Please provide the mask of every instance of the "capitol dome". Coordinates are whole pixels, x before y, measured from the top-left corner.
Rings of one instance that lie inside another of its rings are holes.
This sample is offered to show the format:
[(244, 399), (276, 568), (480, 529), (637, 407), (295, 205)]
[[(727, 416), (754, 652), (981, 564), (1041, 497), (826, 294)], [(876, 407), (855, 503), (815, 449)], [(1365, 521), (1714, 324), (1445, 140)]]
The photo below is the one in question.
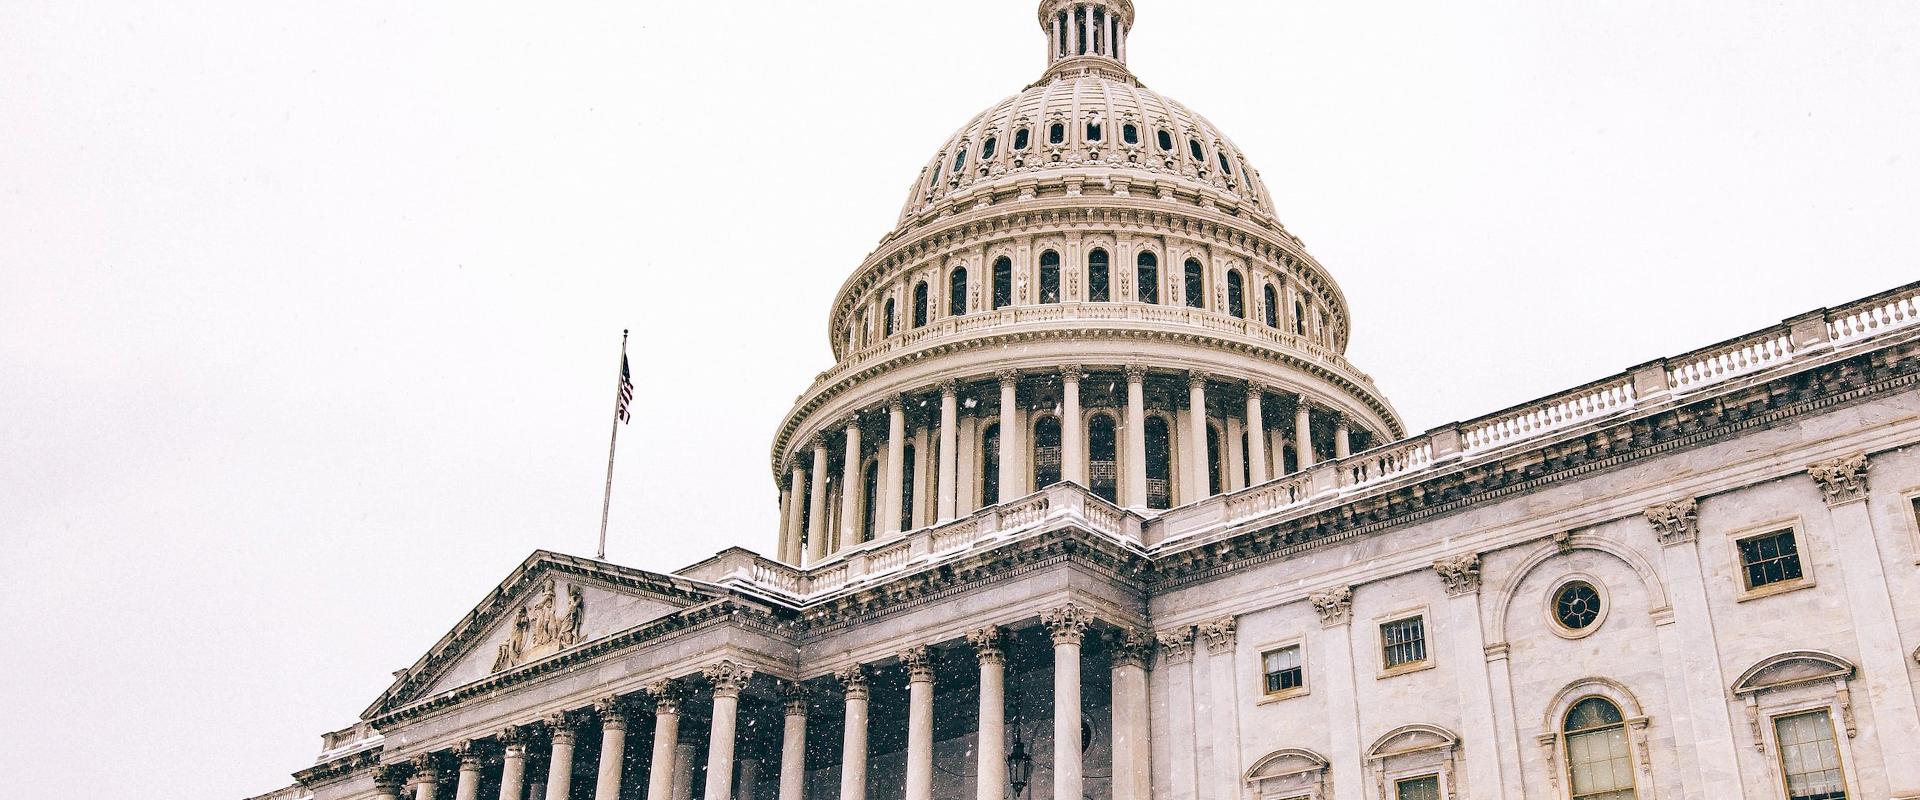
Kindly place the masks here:
[(1037, 14), (1049, 57), (1037, 82), (974, 116), (949, 137), (915, 178), (896, 225), (842, 284), (830, 313), (827, 333), (836, 363), (802, 393), (776, 433), (772, 457), (784, 504), (780, 558), (790, 564), (822, 563), (863, 544), (974, 514), (1062, 481), (1077, 483), (1122, 509), (1146, 516), (1293, 474), (1405, 436), (1399, 416), (1367, 375), (1345, 359), (1351, 323), (1347, 301), (1332, 276), (1275, 217), (1270, 194), (1245, 153), (1208, 120), (1145, 86), (1125, 65), (1134, 9), (1130, 0), (1044, 0)]

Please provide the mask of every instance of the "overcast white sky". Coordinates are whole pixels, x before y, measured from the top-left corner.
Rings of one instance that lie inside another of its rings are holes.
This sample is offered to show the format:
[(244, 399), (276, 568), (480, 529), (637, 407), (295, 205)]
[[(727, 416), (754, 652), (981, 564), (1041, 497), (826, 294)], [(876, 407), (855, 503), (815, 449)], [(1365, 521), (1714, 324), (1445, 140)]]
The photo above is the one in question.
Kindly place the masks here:
[[(909, 182), (950, 131), (1042, 70), (1034, 0), (627, 3), (10, 0), (0, 32), (0, 721), (0, 772), (12, 797), (237, 798), (281, 786), (318, 751), (318, 733), (342, 726), (534, 548), (592, 554), (619, 332), (633, 328), (639, 413), (624, 434), (610, 556), (630, 566), (673, 570), (728, 545), (771, 548), (777, 508), (766, 452), (779, 415), (828, 361), (824, 316), (834, 289), (893, 223)], [(1354, 310), (1353, 360), (1374, 375), (1415, 431), (1500, 408), (1920, 277), (1920, 5), (1905, 0), (1658, 2), (1309, 2), (1289, 0), (1141, 0), (1130, 52), (1137, 75), (1222, 125), (1262, 170), (1285, 221), (1342, 283)]]

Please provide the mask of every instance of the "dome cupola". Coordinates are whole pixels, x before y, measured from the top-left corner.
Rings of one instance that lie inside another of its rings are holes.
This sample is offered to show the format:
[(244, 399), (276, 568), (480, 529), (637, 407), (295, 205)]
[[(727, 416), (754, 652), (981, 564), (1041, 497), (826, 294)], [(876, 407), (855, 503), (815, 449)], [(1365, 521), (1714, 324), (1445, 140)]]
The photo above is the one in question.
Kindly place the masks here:
[(1056, 68), (1101, 68), (1125, 70), (1127, 36), (1133, 23), (1134, 9), (1130, 0), (1046, 0), (1039, 6), (1039, 21), (1047, 37), (1049, 74)]

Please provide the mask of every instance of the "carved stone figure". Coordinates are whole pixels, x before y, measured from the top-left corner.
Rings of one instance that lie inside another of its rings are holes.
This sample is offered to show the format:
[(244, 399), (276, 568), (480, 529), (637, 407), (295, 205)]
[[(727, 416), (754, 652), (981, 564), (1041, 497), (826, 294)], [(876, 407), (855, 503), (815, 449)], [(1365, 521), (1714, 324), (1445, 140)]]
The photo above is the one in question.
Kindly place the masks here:
[(497, 672), (554, 654), (580, 641), (584, 619), (584, 595), (577, 585), (569, 585), (563, 599), (559, 594), (555, 580), (549, 577), (535, 591), (526, 604), (517, 609), (509, 638), (498, 646), (492, 670)]

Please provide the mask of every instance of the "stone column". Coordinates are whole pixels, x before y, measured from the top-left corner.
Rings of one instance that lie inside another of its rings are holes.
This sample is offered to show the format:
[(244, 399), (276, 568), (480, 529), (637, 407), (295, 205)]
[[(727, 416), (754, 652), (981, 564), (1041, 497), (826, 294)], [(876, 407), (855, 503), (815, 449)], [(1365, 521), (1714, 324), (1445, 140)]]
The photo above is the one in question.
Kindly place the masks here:
[(1080, 383), (1084, 373), (1079, 366), (1067, 366), (1061, 373), (1063, 398), (1061, 426), (1062, 430), (1062, 477), (1084, 488), (1090, 488), (1087, 471), (1085, 428), (1083, 424), (1080, 391)]
[(502, 731), (498, 737), (503, 747), (502, 755), (503, 763), (501, 775), (500, 800), (524, 800), (526, 794), (525, 788), (528, 730), (521, 726), (509, 726)]
[(1327, 690), (1329, 757), (1332, 774), (1354, 776), (1333, 781), (1333, 800), (1362, 800), (1365, 768), (1363, 747), (1360, 736), (1351, 633), (1352, 591), (1350, 586), (1312, 593), (1308, 599), (1319, 615), (1323, 632), (1316, 638), (1316, 648), (1324, 667), (1314, 673), (1322, 677)]
[(999, 460), (998, 467), (999, 499), (1003, 503), (1026, 493), (1017, 486), (1020, 460), (1017, 390), (1018, 373), (1011, 369), (998, 374), (1000, 393)]
[(1069, 603), (1043, 612), (1042, 621), (1049, 630), (1054, 647), (1054, 800), (1083, 800), (1083, 755), (1080, 742), (1082, 725), (1080, 655), (1082, 641), (1091, 619), (1087, 612)]
[(739, 781), (735, 794), (736, 800), (754, 800), (757, 792), (759, 761), (755, 759), (740, 759), (739, 764)]
[(806, 751), (809, 702), (805, 687), (796, 683), (788, 683), (783, 686), (784, 706), (784, 716), (778, 800), (804, 800), (806, 779)]
[(607, 697), (597, 702), (594, 707), (601, 720), (602, 730), (602, 744), (599, 758), (598, 777), (596, 785), (595, 800), (619, 800), (624, 758), (625, 735), (628, 722), (628, 709), (621, 697)]
[(904, 484), (904, 464), (906, 437), (905, 400), (904, 396), (894, 396), (888, 403), (889, 422), (884, 479), (875, 511), (880, 517), (881, 524), (874, 526), (879, 535), (896, 534), (905, 530), (904, 524), (909, 522), (901, 517), (902, 501), (906, 491)]
[(704, 797), (725, 800), (733, 796), (733, 783), (737, 721), (740, 693), (753, 674), (750, 669), (729, 660), (724, 660), (705, 668), (704, 673), (712, 686), (713, 703)]
[(659, 800), (670, 797), (673, 791), (673, 764), (678, 741), (681, 695), (678, 686), (670, 681), (661, 681), (648, 685), (645, 692), (653, 699), (655, 723), (653, 742), (649, 766), (649, 780), (647, 797)]
[(957, 470), (958, 446), (958, 414), (957, 381), (949, 379), (941, 383), (941, 414), (939, 431), (937, 488), (938, 494), (936, 514), (937, 522), (943, 523), (957, 518), (958, 490)]
[(811, 476), (811, 493), (809, 499), (809, 516), (807, 528), (807, 564), (813, 564), (826, 558), (829, 534), (827, 530), (828, 502), (828, 450), (825, 435), (816, 438), (814, 443)]
[(437, 761), (432, 754), (424, 754), (415, 758), (412, 782), (414, 793), (414, 800), (435, 800), (437, 792), (439, 775)]
[(1167, 686), (1168, 728), (1166, 732), (1169, 783), (1171, 800), (1193, 800), (1196, 796), (1197, 761), (1192, 666), (1193, 633), (1189, 627), (1159, 632), (1157, 639), (1161, 649), (1161, 662)]
[(573, 714), (563, 712), (549, 716), (543, 721), (549, 732), (551, 744), (545, 800), (570, 800), (572, 771), (577, 719)]
[(1210, 722), (1207, 738), (1214, 744), (1209, 765), (1212, 774), (1201, 782), (1213, 786), (1213, 797), (1219, 800), (1236, 797), (1240, 794), (1241, 765), (1237, 763), (1240, 750), (1237, 719), (1239, 704), (1237, 697), (1240, 682), (1236, 679), (1234, 665), (1237, 647), (1237, 619), (1230, 615), (1200, 623), (1196, 627), (1199, 638), (1205, 642), (1208, 652), (1208, 684), (1210, 700), (1207, 715)]
[(1247, 386), (1246, 409), (1246, 429), (1247, 451), (1245, 456), (1249, 463), (1250, 485), (1259, 485), (1268, 481), (1269, 477), (1263, 406), (1264, 388), (1251, 382)]
[(693, 793), (692, 785), (697, 747), (691, 742), (682, 742), (675, 746), (673, 757), (673, 773), (672, 800), (691, 800)]
[(859, 543), (860, 528), (859, 519), (864, 491), (864, 476), (861, 470), (861, 438), (857, 413), (847, 425), (843, 463), (842, 478), (841, 535), (838, 550), (844, 550)]
[[(1490, 683), (1479, 601), (1481, 559), (1477, 553), (1439, 559), (1432, 565), (1449, 597), (1445, 610), (1446, 630), (1451, 632), (1452, 657), (1459, 666), (1456, 671), (1456, 686), (1461, 704), (1463, 735), (1491, 744), (1499, 740)], [(1465, 754), (1468, 785), (1492, 800), (1506, 800), (1503, 766), (1496, 748), (1489, 746), (1469, 749)]]
[(1145, 367), (1133, 365), (1125, 368), (1125, 376), (1127, 381), (1128, 401), (1125, 431), (1125, 462), (1124, 501), (1127, 506), (1136, 509), (1144, 509), (1148, 507), (1146, 465), (1144, 390)]
[(1193, 455), (1188, 477), (1192, 490), (1183, 497), (1188, 502), (1196, 501), (1211, 496), (1210, 455), (1207, 447), (1208, 419), (1205, 387), (1208, 377), (1205, 372), (1193, 371), (1188, 375), (1189, 396), (1188, 435)]
[(373, 774), (377, 800), (399, 800), (401, 791), (407, 780), (406, 764), (384, 764), (375, 767)]
[(1303, 395), (1297, 396), (1294, 430), (1294, 442), (1297, 464), (1300, 471), (1305, 471), (1314, 465), (1311, 435), (1311, 402)]
[(1716, 650), (1697, 647), (1694, 643), (1716, 641), (1708, 596), (1697, 549), (1697, 501), (1691, 498), (1651, 506), (1643, 512), (1661, 543), (1662, 572), (1669, 589), (1674, 623), (1658, 626), (1662, 656), (1675, 689), (1675, 702), (1684, 706), (1675, 718), (1676, 734), (1683, 725), (1692, 735), (1675, 740), (1680, 747), (1692, 747), (1697, 777), (1681, 771), (1682, 779), (1693, 783), (1684, 794), (1705, 797), (1736, 797), (1742, 792), (1737, 747), (1732, 739), (1734, 724), (1725, 699), (1728, 685)]
[(1003, 800), (1007, 780), (1004, 693), (1004, 653), (1002, 649), (1002, 631), (995, 626), (968, 631), (966, 637), (969, 644), (974, 647), (979, 663), (979, 707), (977, 728), (976, 800)]
[(1868, 456), (1863, 453), (1812, 464), (1808, 470), (1828, 505), (1831, 524), (1861, 662), (1860, 676), (1867, 688), (1889, 789), (1894, 798), (1920, 798), (1920, 712), (1909, 671), (1910, 648), (1901, 640), (1894, 609), (1895, 600), (1887, 580), (1877, 532), (1869, 509)]
[(1151, 756), (1149, 694), (1147, 667), (1153, 640), (1143, 630), (1128, 628), (1109, 633), (1109, 651), (1112, 655), (1112, 800), (1151, 800)]
[(843, 686), (845, 702), (840, 800), (865, 800), (868, 747), (868, 705), (870, 690), (867, 676), (862, 666), (856, 664), (838, 671), (835, 676)]
[(781, 550), (781, 559), (786, 563), (797, 566), (801, 564), (803, 556), (804, 524), (807, 505), (807, 473), (805, 468), (796, 463), (790, 470), (785, 538)]
[(933, 745), (933, 702), (934, 672), (931, 650), (925, 646), (915, 646), (901, 652), (899, 656), (908, 673), (909, 709), (904, 800), (932, 800)]
[(455, 745), (453, 752), (458, 762), (458, 771), (455, 800), (478, 800), (478, 790), (481, 772), (485, 765), (485, 754), (470, 740), (464, 740)]
[(1335, 424), (1334, 433), (1335, 459), (1342, 459), (1351, 455), (1351, 437), (1349, 423), (1345, 415), (1336, 412), (1334, 419)]

